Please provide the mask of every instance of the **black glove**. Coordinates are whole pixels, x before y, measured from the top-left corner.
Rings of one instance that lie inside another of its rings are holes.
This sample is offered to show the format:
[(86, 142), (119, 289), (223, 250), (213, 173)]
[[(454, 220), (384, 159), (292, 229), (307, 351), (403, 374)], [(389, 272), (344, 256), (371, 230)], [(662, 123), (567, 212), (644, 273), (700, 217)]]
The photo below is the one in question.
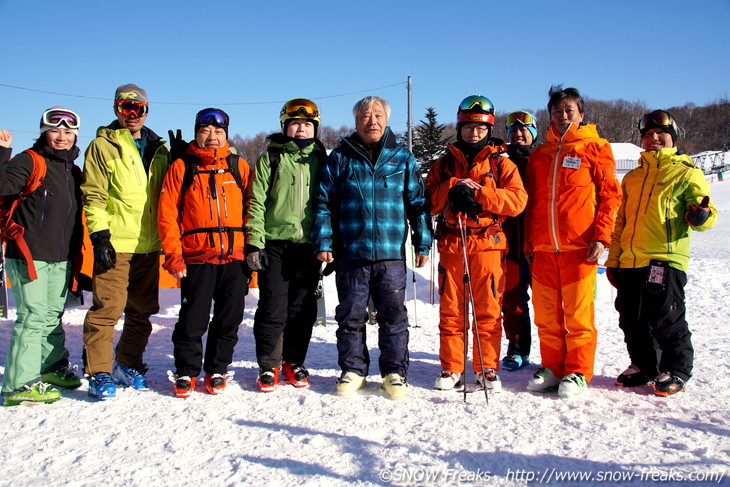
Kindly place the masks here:
[(116, 261), (116, 253), (110, 241), (110, 234), (109, 230), (103, 230), (92, 233), (90, 237), (93, 247), (94, 259), (96, 263), (107, 269), (111, 269), (115, 267)]
[(706, 222), (710, 215), (709, 202), (709, 196), (705, 196), (699, 205), (693, 204), (688, 207), (685, 217), (688, 224), (694, 227), (699, 226)]
[(268, 258), (264, 250), (253, 247), (249, 247), (249, 249), (246, 253), (246, 261), (249, 267), (253, 271), (260, 271), (265, 269), (268, 265)]
[(465, 185), (455, 185), (450, 190), (448, 194), (448, 198), (451, 203), (453, 210), (457, 213), (461, 213), (478, 223), (479, 222), (478, 211), (482, 208), (476, 202), (474, 197), (475, 193), (475, 190)]
[(607, 267), (606, 270), (606, 275), (608, 280), (613, 287), (618, 289), (620, 268), (615, 268)]
[(170, 141), (170, 149), (171, 157), (170, 162), (174, 161), (180, 158), (185, 154), (188, 147), (188, 143), (182, 138), (182, 133), (180, 129), (177, 129), (176, 136), (171, 129), (168, 133)]

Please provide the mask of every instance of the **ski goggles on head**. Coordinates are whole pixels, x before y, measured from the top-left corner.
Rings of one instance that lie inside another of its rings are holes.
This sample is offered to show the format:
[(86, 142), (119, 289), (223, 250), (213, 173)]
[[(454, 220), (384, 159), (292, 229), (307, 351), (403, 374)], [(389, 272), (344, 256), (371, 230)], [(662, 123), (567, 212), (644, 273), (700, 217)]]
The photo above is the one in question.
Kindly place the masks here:
[(319, 115), (318, 107), (314, 103), (309, 100), (303, 99), (293, 99), (286, 103), (281, 110), (280, 115), (283, 118), (300, 118), (317, 119)]
[(527, 112), (519, 111), (518, 112), (514, 112), (508, 115), (506, 120), (505, 125), (508, 128), (512, 127), (515, 124), (519, 124), (525, 126), (530, 126), (537, 127), (536, 118)]
[(227, 129), (229, 125), (229, 116), (221, 110), (212, 108), (208, 108), (200, 111), (196, 116), (196, 126), (202, 126), (213, 125), (225, 129)]
[(671, 126), (676, 127), (676, 124), (673, 118), (669, 113), (662, 110), (657, 110), (647, 114), (642, 117), (639, 122), (639, 130), (643, 133), (647, 130), (658, 127), (666, 127)]
[(490, 114), (494, 114), (494, 107), (491, 101), (487, 98), (483, 96), (479, 95), (473, 95), (464, 99), (459, 106), (459, 111), (477, 111)]
[(144, 116), (148, 111), (148, 104), (135, 101), (115, 101), (114, 104), (115, 111), (125, 116), (133, 115), (138, 118)]
[(80, 125), (80, 117), (74, 112), (67, 109), (48, 109), (42, 115), (41, 122), (41, 126), (59, 127), (64, 124), (69, 129), (74, 130), (78, 130)]

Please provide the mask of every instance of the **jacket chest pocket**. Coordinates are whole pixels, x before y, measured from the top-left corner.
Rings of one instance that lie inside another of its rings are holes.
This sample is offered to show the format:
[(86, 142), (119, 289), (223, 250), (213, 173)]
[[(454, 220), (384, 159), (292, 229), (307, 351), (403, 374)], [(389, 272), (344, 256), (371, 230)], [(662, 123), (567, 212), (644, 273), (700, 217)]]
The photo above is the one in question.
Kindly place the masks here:
[(405, 170), (394, 170), (393, 172), (389, 172), (381, 177), (382, 184), (386, 188), (403, 188), (404, 184), (404, 180)]

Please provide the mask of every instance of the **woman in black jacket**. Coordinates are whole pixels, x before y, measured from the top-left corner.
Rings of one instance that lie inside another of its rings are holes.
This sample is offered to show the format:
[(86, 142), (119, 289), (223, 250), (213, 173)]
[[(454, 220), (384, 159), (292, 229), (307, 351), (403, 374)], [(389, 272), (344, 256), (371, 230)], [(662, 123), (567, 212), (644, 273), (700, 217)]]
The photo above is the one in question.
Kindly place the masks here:
[[(60, 107), (53, 107), (42, 114), (40, 125), (40, 136), (31, 148), (10, 159), (12, 134), (0, 129), (0, 195), (7, 199), (27, 190), (27, 185), (45, 171), (38, 187), (24, 199), (12, 216), (12, 220), (25, 229), (20, 241), (7, 237), (6, 268), (17, 310), (17, 317), (12, 333), (6, 358), (2, 389), (5, 406), (17, 405), (24, 401), (50, 403), (60, 399), (60, 393), (54, 386), (74, 389), (82, 384), (69, 362), (61, 319), (71, 278), (73, 257), (80, 251), (82, 231), (80, 208), (80, 170), (73, 163), (80, 153), (76, 144), (80, 118), (73, 111)], [(21, 241), (27, 244), (28, 254)]]

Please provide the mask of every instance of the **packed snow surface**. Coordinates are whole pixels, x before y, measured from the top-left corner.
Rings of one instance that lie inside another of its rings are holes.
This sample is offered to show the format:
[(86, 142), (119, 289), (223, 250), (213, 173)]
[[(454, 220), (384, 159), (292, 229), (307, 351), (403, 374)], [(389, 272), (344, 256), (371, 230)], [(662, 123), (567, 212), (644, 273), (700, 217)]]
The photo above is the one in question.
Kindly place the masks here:
[[(101, 402), (88, 398), (86, 380), (80, 390), (63, 392), (63, 399), (55, 404), (0, 408), (0, 486), (214, 486), (487, 485), (581, 485), (597, 483), (604, 485), (726, 485), (730, 458), (730, 332), (728, 307), (730, 300), (730, 182), (713, 182), (710, 187), (720, 213), (716, 229), (693, 235), (686, 299), (696, 355), (694, 373), (686, 392), (667, 398), (655, 396), (650, 388), (620, 389), (614, 385), (615, 377), (630, 364), (613, 305), (614, 292), (603, 275), (599, 276), (595, 317), (599, 333), (595, 376), (583, 397), (567, 400), (552, 394), (530, 394), (524, 387), (541, 360), (534, 325), (532, 365), (517, 372), (500, 371), (504, 391), (485, 398), (483, 393), (440, 392), (431, 388), (440, 369), (438, 357), (438, 305), (430, 302), (431, 263), (416, 273), (416, 304), (409, 272), (408, 303), (410, 322), (410, 398), (395, 403), (383, 395), (377, 363), (377, 326), (369, 326), (367, 337), (373, 364), (366, 389), (349, 399), (335, 396), (334, 387), (338, 372), (334, 314), (337, 298), (332, 277), (325, 280), (328, 325), (315, 328), (306, 365), (311, 373), (311, 388), (301, 390), (285, 384), (269, 395), (258, 391), (255, 382), (257, 372), (252, 331), (257, 292), (250, 293), (231, 370), (236, 376), (223, 395), (211, 397), (200, 384), (189, 399), (174, 398), (166, 371), (173, 369), (171, 335), (179, 309), (178, 290), (161, 289), (161, 311), (152, 318), (154, 328), (146, 354), (150, 391), (118, 390), (117, 399)], [(68, 310), (64, 320), (72, 363), (80, 363), (84, 308)], [(10, 319), (0, 321), (0, 364), (4, 361), (15, 313), (12, 309)]]

